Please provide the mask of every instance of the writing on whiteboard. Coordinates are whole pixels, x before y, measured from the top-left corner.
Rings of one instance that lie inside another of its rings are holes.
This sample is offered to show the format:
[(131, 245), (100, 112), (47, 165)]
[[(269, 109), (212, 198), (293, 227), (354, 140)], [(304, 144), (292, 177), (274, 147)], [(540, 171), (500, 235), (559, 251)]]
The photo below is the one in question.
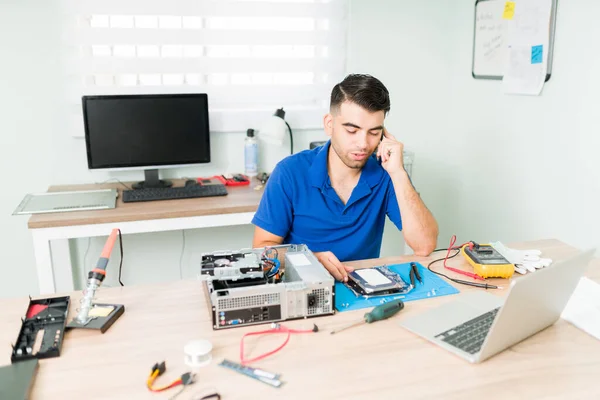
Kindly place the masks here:
[(497, 20), (491, 12), (482, 12), (477, 14), (476, 18), (478, 35), (481, 39), (480, 45), (485, 59), (489, 59), (494, 57), (500, 48), (501, 49), (504, 45), (504, 41), (505, 23)]
[(489, 58), (493, 57), (498, 50), (499, 49), (503, 47), (504, 41), (502, 35), (497, 35), (492, 38), (492, 39), (488, 41), (483, 44), (483, 48), (485, 49), (484, 56), (484, 57), (489, 59)]
[(473, 71), (474, 75), (485, 76), (497, 76), (502, 75), (503, 66), (505, 62), (507, 49), (506, 29), (509, 21), (502, 18), (506, 1), (500, 0), (494, 0), (492, 1), (481, 1), (477, 3), (475, 18), (474, 57), (473, 62)]

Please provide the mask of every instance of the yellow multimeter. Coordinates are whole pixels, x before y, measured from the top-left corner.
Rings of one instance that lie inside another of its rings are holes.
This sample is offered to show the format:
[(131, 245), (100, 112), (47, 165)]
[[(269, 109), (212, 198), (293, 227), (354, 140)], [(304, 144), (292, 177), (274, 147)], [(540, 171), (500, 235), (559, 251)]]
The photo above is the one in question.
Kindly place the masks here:
[(462, 247), (461, 252), (465, 258), (473, 267), (475, 273), (483, 278), (490, 278), (494, 277), (505, 278), (510, 278), (514, 273), (514, 265), (512, 264), (489, 244), (467, 244)]

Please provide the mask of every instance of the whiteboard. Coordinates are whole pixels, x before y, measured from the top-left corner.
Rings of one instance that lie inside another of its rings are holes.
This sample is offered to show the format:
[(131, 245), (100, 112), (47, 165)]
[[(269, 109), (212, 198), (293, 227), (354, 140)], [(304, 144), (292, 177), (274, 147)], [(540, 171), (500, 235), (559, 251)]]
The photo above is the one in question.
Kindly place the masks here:
[[(475, 16), (473, 49), (472, 72), (473, 77), (477, 79), (494, 79), (501, 80), (503, 77), (508, 50), (506, 40), (508, 24), (508, 20), (502, 18), (506, 0), (477, 0), (475, 6)], [(557, 0), (553, 0), (550, 25), (549, 48), (547, 66), (548, 66), (546, 80), (547, 82), (551, 76), (556, 16), (556, 12)]]

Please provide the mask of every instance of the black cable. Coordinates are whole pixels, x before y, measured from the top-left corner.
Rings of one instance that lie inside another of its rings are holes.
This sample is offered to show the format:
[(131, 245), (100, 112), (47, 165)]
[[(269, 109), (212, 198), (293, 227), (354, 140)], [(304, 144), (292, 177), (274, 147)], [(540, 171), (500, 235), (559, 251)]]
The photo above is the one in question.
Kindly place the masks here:
[(88, 237), (88, 240), (86, 249), (84, 253), (83, 260), (83, 264), (84, 272), (87, 264), (87, 259), (88, 253), (90, 249), (91, 241), (91, 237)]
[(221, 399), (221, 397), (219, 393), (214, 393), (202, 397), (200, 400), (205, 400), (214, 399), (212, 398), (219, 400)]
[[(487, 289), (499, 289), (499, 287), (495, 285), (491, 285), (486, 283), (480, 283), (467, 281), (459, 279), (452, 278), (440, 272), (435, 271), (430, 268), (435, 263), (446, 259), (450, 259), (455, 257), (462, 251), (458, 248), (455, 253), (451, 256), (437, 259), (432, 261), (428, 264), (427, 269), (437, 275), (444, 277), (449, 280), (456, 283), (465, 285)], [(447, 251), (450, 249), (437, 249), (433, 252), (442, 251)]]
[[(85, 277), (85, 272), (87, 268), (87, 259), (88, 253), (90, 249), (91, 243), (91, 237), (88, 237), (88, 240), (85, 252), (84, 252), (82, 264), (81, 271), (84, 277)], [(83, 285), (85, 286), (85, 279)]]
[(120, 262), (118, 279), (121, 286), (124, 286), (121, 279), (122, 270), (123, 260), (124, 255), (123, 254), (123, 249), (122, 234), (120, 229), (118, 229), (119, 237), (120, 251), (121, 255)]
[(220, 400), (221, 398), (220, 394), (215, 392), (216, 393), (209, 394), (202, 397), (194, 397), (193, 400), (206, 400), (213, 399)]
[[(445, 260), (446, 258), (445, 256), (444, 258), (440, 258), (432, 261), (428, 264), (427, 268), (432, 272), (436, 274), (452, 281), (454, 281), (454, 278), (452, 278), (442, 273), (432, 270), (431, 267), (434, 263)], [(460, 253), (460, 249), (456, 249), (456, 253), (455, 253), (451, 256), (450, 256), (446, 259), (450, 259), (455, 257)], [(448, 251), (448, 249), (436, 249), (438, 250), (434, 250), (434, 252), (443, 250)]]
[(290, 125), (284, 119), (284, 121), (288, 128), (290, 137), (291, 153), (292, 155), (293, 153), (293, 140), (292, 131)]
[(116, 181), (127, 189), (130, 190), (132, 190), (132, 188), (124, 183), (120, 180), (116, 178), (111, 178), (99, 183), (96, 184), (102, 184), (107, 183), (111, 181)]

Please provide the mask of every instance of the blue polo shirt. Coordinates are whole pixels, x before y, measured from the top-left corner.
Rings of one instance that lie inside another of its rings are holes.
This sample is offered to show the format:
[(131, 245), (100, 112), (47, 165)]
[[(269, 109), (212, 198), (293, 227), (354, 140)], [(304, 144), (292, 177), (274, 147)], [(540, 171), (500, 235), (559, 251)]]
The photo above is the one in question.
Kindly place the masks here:
[(257, 226), (273, 234), (283, 237), (285, 244), (306, 244), (312, 252), (331, 251), (341, 262), (379, 257), (386, 214), (401, 231), (402, 225), (400, 212), (392, 183), (388, 174), (379, 164), (374, 156), (370, 157), (363, 169), (358, 183), (345, 206), (332, 187), (327, 168), (328, 153), (330, 141), (324, 145), (313, 150), (306, 150), (286, 158), (277, 164), (265, 187), (264, 193), (252, 223)]

